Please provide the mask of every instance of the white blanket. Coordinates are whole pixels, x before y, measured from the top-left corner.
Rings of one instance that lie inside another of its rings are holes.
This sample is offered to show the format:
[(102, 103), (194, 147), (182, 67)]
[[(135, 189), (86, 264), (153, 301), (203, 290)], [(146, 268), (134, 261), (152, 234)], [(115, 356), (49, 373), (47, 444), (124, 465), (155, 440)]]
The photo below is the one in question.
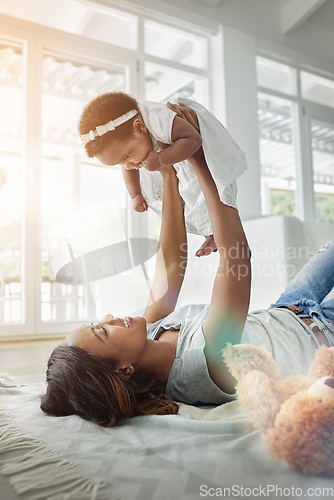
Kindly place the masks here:
[[(17, 426), (31, 438), (36, 438), (56, 455), (74, 465), (84, 477), (103, 481), (105, 488), (100, 497), (91, 493), (86, 496), (80, 495), (74, 498), (105, 498), (112, 499), (114, 494), (122, 500), (190, 500), (215, 497), (238, 498), (295, 498), (299, 496), (306, 498), (332, 498), (334, 494), (333, 480), (320, 477), (303, 475), (289, 467), (285, 462), (276, 460), (266, 452), (263, 436), (253, 426), (236, 401), (221, 406), (208, 408), (196, 408), (181, 404), (179, 415), (137, 417), (128, 421), (122, 426), (111, 428), (100, 428), (75, 416), (57, 418), (44, 415), (39, 407), (41, 397), (45, 389), (44, 384), (33, 384), (28, 386), (0, 388), (0, 408), (3, 408), (0, 430), (2, 437), (6, 426), (6, 415), (10, 414)], [(8, 497), (8, 484), (15, 476), (4, 476), (0, 473), (0, 498), (17, 499), (16, 491), (12, 490), (12, 496)], [(55, 497), (53, 491), (39, 498), (65, 500), (65, 494)], [(28, 495), (19, 498), (34, 498), (36, 491), (30, 491)], [(7, 458), (6, 452), (0, 455), (0, 460)], [(29, 482), (33, 490), (34, 478)]]

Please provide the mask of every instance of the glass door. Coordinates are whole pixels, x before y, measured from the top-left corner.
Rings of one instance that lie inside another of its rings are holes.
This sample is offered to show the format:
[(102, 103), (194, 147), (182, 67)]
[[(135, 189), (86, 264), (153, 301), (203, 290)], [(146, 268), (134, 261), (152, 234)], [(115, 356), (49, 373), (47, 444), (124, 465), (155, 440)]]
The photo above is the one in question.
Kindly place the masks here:
[(0, 43), (0, 298), (0, 339), (31, 336), (38, 338), (52, 334), (57, 336), (83, 322), (98, 317), (103, 309), (101, 305), (101, 287), (98, 281), (77, 284), (56, 279), (58, 271), (73, 260), (104, 246), (128, 239), (127, 195), (120, 166), (105, 167), (96, 160), (87, 158), (77, 131), (78, 120), (85, 105), (97, 95), (110, 91), (136, 92), (136, 60), (131, 55), (117, 52), (110, 53), (110, 47), (99, 42), (92, 46), (77, 38), (37, 35), (33, 32), (23, 33), (8, 27), (9, 36), (5, 28)]
[(24, 97), (23, 93), (24, 71), (23, 45), (10, 43), (0, 39), (0, 107), (1, 111), (0, 132), (0, 325), (20, 324), (25, 321), (24, 302), (23, 270), (24, 266), (24, 241), (22, 236), (24, 228), (24, 215), (23, 210), (24, 204), (23, 183), (24, 179), (23, 158), (23, 129)]
[(84, 256), (105, 246), (125, 239), (127, 234), (126, 213), (127, 197), (120, 166), (105, 167), (96, 160), (87, 158), (77, 132), (78, 121), (85, 105), (96, 96), (111, 91), (127, 91), (127, 67), (115, 64), (100, 67), (93, 64), (81, 63), (74, 59), (61, 57), (55, 53), (44, 53), (43, 62), (42, 133), (41, 182), (41, 248), (41, 302), (40, 315), (44, 331), (47, 324), (64, 323), (92, 319), (100, 316), (99, 289), (99, 282), (94, 280), (90, 283), (76, 283), (72, 280), (59, 280), (59, 271)]

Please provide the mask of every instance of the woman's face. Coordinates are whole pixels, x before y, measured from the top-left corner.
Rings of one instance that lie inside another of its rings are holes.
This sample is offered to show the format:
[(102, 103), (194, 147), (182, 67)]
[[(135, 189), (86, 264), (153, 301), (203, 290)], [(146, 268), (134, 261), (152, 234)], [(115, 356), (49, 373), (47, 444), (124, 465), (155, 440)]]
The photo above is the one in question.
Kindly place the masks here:
[(121, 318), (114, 317), (110, 314), (106, 314), (100, 322), (94, 325), (85, 325), (71, 332), (65, 339), (64, 344), (79, 347), (91, 353), (107, 358), (113, 358), (116, 362), (116, 368), (122, 368), (129, 365), (139, 365), (147, 345), (147, 337), (146, 320), (141, 317), (137, 317), (133, 318), (129, 317)]

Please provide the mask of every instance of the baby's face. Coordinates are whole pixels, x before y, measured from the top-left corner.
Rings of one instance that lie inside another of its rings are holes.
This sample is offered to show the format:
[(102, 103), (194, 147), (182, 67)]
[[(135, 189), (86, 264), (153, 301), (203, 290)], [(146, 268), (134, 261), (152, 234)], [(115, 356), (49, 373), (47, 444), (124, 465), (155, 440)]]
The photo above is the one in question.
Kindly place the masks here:
[(147, 131), (139, 130), (141, 131), (134, 131), (133, 135), (130, 139), (120, 142), (113, 142), (104, 148), (100, 154), (96, 155), (97, 159), (103, 164), (108, 166), (120, 164), (127, 170), (132, 170), (141, 168), (145, 159), (152, 150), (153, 152), (153, 146), (151, 138)]

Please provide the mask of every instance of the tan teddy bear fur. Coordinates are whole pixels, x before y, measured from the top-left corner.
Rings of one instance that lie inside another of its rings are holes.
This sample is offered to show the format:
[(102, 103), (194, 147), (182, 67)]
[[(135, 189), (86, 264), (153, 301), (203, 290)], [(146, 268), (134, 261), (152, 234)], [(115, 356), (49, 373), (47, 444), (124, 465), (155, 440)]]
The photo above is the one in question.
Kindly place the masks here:
[(321, 474), (334, 477), (334, 390), (329, 390), (330, 396), (313, 396), (307, 390), (322, 377), (334, 377), (334, 349), (323, 346), (318, 349), (308, 375), (295, 375), (283, 379), (276, 368), (276, 364), (271, 355), (264, 348), (250, 345), (229, 345), (223, 351), (223, 358), (231, 373), (237, 381), (236, 389), (238, 398), (243, 408), (260, 430), (264, 432), (268, 449), (276, 457), (285, 459), (290, 465), (308, 474)]

